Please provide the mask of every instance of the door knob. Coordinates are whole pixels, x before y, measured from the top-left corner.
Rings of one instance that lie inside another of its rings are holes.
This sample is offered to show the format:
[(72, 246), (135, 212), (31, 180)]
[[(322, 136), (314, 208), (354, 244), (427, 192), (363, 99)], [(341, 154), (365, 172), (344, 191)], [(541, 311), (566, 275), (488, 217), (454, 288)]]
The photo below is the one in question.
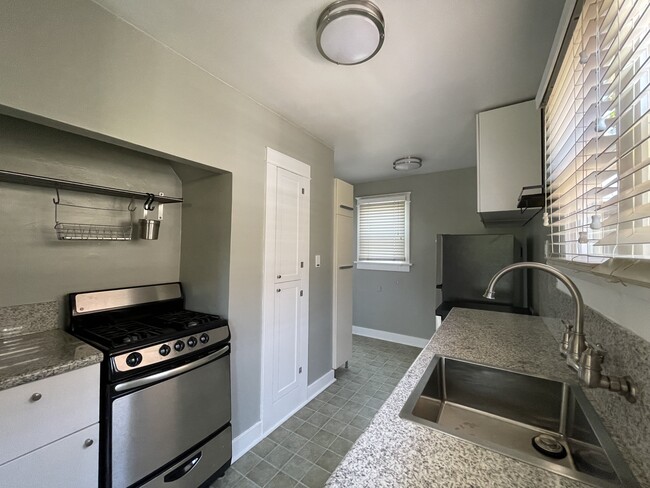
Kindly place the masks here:
[(83, 445), (84, 445), (85, 448), (87, 448), (93, 445), (94, 441), (94, 440), (89, 438), (85, 440)]
[(32, 394), (31, 399), (32, 403), (33, 402), (39, 401), (42, 397), (42, 394), (37, 392), (37, 393)]
[(283, 275), (277, 275), (277, 277), (279, 280), (282, 276)]

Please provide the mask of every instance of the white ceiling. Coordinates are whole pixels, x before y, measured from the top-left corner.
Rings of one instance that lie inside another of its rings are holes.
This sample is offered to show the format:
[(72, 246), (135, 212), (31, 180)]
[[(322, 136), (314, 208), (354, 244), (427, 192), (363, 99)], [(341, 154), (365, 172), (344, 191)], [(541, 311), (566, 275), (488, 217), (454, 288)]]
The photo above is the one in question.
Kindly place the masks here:
[(335, 175), (353, 183), (403, 176), (391, 169), (393, 160), (410, 155), (423, 157), (423, 168), (408, 174), (424, 173), (475, 166), (475, 112), (533, 98), (535, 96), (565, 0), (375, 0), (386, 18), (386, 40), (380, 52), (368, 62), (358, 66), (337, 66), (320, 57), (314, 42), (317, 17), (330, 0), (94, 0), (101, 5), (267, 107), (307, 130), (335, 150)]

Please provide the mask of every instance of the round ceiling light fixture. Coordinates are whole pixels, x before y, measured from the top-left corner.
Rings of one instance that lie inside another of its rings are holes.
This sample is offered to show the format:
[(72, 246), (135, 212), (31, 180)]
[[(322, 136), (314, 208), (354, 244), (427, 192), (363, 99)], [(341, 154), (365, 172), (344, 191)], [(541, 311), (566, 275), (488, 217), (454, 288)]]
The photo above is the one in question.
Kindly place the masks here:
[(417, 169), (422, 166), (422, 159), (415, 157), (404, 157), (396, 160), (393, 164), (393, 169), (399, 171), (405, 171)]
[(337, 0), (326, 8), (321, 14), (317, 23), (317, 46), (322, 56), (334, 63), (344, 65), (354, 65), (362, 63), (372, 58), (382, 47), (385, 34), (385, 25), (382, 13), (374, 3), (366, 0)]

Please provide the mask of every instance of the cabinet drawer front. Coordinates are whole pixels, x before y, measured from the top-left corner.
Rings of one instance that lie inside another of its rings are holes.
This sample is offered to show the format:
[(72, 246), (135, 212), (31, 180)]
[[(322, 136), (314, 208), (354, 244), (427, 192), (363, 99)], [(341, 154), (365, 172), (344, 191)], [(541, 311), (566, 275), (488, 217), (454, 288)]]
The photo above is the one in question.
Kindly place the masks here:
[(29, 453), (1, 466), (0, 467), (0, 485), (4, 488), (69, 488), (78, 487), (90, 488), (98, 486), (98, 464), (99, 424), (95, 424), (46, 446)]
[(99, 363), (88, 367), (22, 385), (0, 392), (0, 433), (0, 464), (4, 463), (98, 422), (99, 418)]

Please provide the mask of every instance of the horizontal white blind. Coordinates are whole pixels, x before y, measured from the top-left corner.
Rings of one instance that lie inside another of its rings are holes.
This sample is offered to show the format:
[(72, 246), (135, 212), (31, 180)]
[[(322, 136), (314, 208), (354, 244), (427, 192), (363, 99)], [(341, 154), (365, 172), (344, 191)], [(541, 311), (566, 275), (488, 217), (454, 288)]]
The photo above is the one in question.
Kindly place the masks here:
[(409, 259), (408, 239), (409, 193), (405, 194), (396, 194), (357, 198), (357, 258), (359, 262), (365, 261), (380, 262), (393, 262), (406, 263)]
[(610, 257), (650, 258), (650, 0), (586, 0), (584, 4), (545, 109), (546, 143), (546, 180), (551, 230), (549, 256), (588, 262), (601, 262)]

